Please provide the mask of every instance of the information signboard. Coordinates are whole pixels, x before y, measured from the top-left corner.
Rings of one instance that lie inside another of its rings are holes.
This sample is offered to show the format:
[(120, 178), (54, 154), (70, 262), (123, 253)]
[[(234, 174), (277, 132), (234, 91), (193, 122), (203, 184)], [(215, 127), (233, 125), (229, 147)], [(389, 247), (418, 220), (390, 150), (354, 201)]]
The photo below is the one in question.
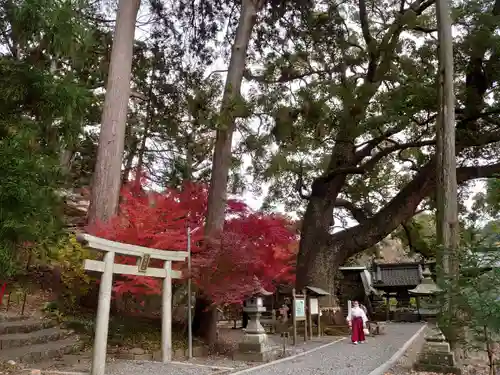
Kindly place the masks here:
[(316, 298), (310, 298), (309, 301), (309, 310), (311, 315), (315, 315), (319, 314), (319, 310), (318, 299)]
[(305, 310), (305, 298), (295, 299), (295, 317), (298, 319), (305, 319), (306, 315)]

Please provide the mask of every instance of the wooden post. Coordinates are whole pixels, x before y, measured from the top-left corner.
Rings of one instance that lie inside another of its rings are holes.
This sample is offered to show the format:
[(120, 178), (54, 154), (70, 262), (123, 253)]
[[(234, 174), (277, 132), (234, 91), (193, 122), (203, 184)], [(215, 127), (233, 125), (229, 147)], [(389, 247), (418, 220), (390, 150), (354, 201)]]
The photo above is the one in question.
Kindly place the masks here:
[[(322, 337), (321, 336), (321, 309), (318, 305), (318, 338)], [(318, 303), (319, 305), (319, 302)]]
[(295, 346), (297, 343), (297, 328), (296, 309), (296, 298), (295, 289), (292, 289), (292, 316), (293, 336), (293, 345)]
[(172, 322), (171, 318), (172, 312), (172, 278), (171, 261), (164, 261), (164, 269), (166, 273), (166, 277), (163, 279), (162, 298), (162, 359), (163, 363), (171, 361), (172, 343)]
[(304, 300), (304, 311), (305, 315), (304, 320), (304, 342), (307, 342), (308, 336), (308, 328), (307, 319), (308, 321), (307, 314), (307, 304), (306, 295), (306, 291), (304, 288), (302, 291), (302, 296)]
[(308, 306), (308, 310), (309, 328), (309, 338), (312, 339), (313, 337), (312, 317), (312, 315), (310, 303), (310, 297), (306, 299), (306, 305)]
[(390, 315), (390, 298), (389, 294), (386, 294), (386, 321), (389, 321)]
[(272, 309), (271, 314), (271, 322), (272, 320), (271, 329), (271, 334), (272, 334), (276, 333), (277, 329), (277, 321), (276, 310), (274, 309)]
[(99, 294), (97, 311), (95, 335), (93, 353), (93, 357), (91, 373), (93, 375), (105, 375), (105, 366), (107, 350), (107, 344), (109, 321), (109, 315), (111, 303), (111, 298), (113, 278), (113, 269), (115, 253), (109, 250), (104, 257), (104, 271), (101, 277), (101, 280), (99, 288)]

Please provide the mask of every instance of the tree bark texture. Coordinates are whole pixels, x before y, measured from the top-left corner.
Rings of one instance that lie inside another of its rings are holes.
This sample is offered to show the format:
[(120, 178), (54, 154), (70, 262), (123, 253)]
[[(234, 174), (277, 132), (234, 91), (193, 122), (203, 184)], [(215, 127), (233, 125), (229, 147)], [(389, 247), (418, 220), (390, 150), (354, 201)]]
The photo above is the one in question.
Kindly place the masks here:
[(240, 96), (241, 86), (246, 64), (247, 52), (252, 33), (261, 4), (261, 0), (243, 0), (239, 21), (232, 49), (221, 107), (212, 163), (212, 172), (208, 199), (207, 216), (205, 231), (207, 237), (212, 237), (222, 230), (224, 224), (228, 178), (231, 161), (231, 149), (236, 117), (234, 107)]
[(457, 343), (458, 327), (455, 327), (455, 313), (456, 309), (453, 302), (458, 281), (459, 265), (459, 231), (457, 193), (456, 159), (455, 144), (455, 107), (453, 57), (452, 23), (448, 0), (437, 0), (436, 9), (438, 30), (439, 90), (439, 114), (436, 129), (436, 158), (437, 162), (436, 175), (437, 182), (436, 189), (436, 201), (437, 205), (436, 222), (437, 242), (440, 248), (437, 253), (438, 275), (438, 281), (442, 286), (445, 281), (449, 283), (446, 297), (444, 313), (451, 318), (450, 324), (446, 326), (445, 333), (451, 346), (455, 348)]
[(437, 187), (436, 191), (437, 211), (437, 239), (442, 248), (439, 258), (439, 262), (443, 272), (441, 276), (450, 275), (454, 272), (453, 265), (453, 253), (457, 251), (459, 234), (458, 227), (457, 185), (456, 170), (455, 143), (455, 105), (453, 63), (453, 44), (451, 30), (451, 18), (448, 0), (437, 0), (437, 10), (439, 46), (438, 50), (439, 56), (439, 96), (440, 112), (438, 118), (436, 130)]
[[(248, 47), (259, 10), (262, 6), (264, 0), (242, 0), (240, 16), (235, 38), (232, 49), (221, 107), (212, 163), (212, 172), (208, 199), (205, 235), (208, 240), (216, 238), (222, 230), (224, 225), (228, 179), (232, 153), (231, 149), (236, 117), (234, 108), (240, 98), (243, 75), (245, 70)], [(215, 344), (217, 333), (217, 311), (215, 306), (207, 304), (207, 299), (200, 292), (196, 304), (193, 322), (193, 332), (204, 339), (211, 346)]]
[(136, 18), (140, 5), (140, 0), (120, 0), (118, 7), (114, 39), (112, 48), (110, 65), (100, 132), (96, 166), (93, 181), (92, 196), (89, 211), (89, 223), (106, 222), (117, 213), (120, 192), (122, 157), (124, 149), (124, 141), (130, 91), (130, 83)]

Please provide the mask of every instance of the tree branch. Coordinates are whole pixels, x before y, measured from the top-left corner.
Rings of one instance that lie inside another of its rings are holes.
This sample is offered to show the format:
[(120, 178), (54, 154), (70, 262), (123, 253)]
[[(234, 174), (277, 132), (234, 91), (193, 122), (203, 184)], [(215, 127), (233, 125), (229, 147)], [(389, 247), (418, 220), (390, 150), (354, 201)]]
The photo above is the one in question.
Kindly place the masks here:
[(366, 221), (369, 217), (369, 215), (363, 209), (358, 207), (352, 203), (352, 202), (345, 199), (339, 198), (335, 201), (335, 207), (343, 208), (349, 211), (354, 218), (354, 219), (358, 221), (358, 223), (362, 223)]
[(406, 224), (408, 223), (402, 223), (401, 225), (405, 233), (405, 238), (406, 236), (408, 243), (409, 250), (415, 252), (416, 248), (414, 247), (412, 239), (412, 235), (410, 227)]
[[(368, 248), (375, 245), (392, 232), (400, 225), (406, 222), (413, 217), (419, 205), (425, 198), (433, 193), (436, 187), (435, 162), (434, 159), (421, 169), (421, 170), (394, 198), (373, 216), (358, 225), (347, 230), (330, 235), (329, 244), (333, 248), (336, 243), (343, 243), (344, 247), (350, 251), (344, 252), (339, 252), (337, 261), (342, 262), (364, 249)], [(457, 182), (462, 183), (469, 180), (474, 179), (490, 177), (500, 172), (500, 162), (498, 163), (489, 165), (457, 168)]]
[(414, 161), (409, 158), (404, 157), (402, 154), (404, 150), (400, 150), (398, 153), (398, 157), (402, 162), (406, 162), (410, 163), (411, 166), (410, 169), (418, 172), (419, 168), (415, 161)]
[(410, 142), (402, 144), (398, 144), (398, 143), (393, 146), (389, 147), (383, 149), (375, 155), (369, 160), (364, 163), (360, 168), (366, 172), (374, 169), (377, 163), (382, 159), (392, 153), (399, 150), (399, 151), (404, 150), (410, 148), (416, 148), (433, 145), (435, 144), (435, 140), (429, 140), (425, 141)]
[(360, 18), (363, 37), (365, 41), (367, 47), (367, 51), (369, 56), (369, 60), (366, 79), (370, 82), (374, 81), (378, 58), (376, 42), (372, 37), (369, 30), (369, 25), (367, 9), (365, 0), (359, 0), (358, 2)]
[(306, 188), (304, 183), (303, 180), (303, 174), (304, 170), (303, 166), (303, 162), (300, 162), (299, 172), (297, 173), (298, 175), (295, 186), (296, 191), (298, 192), (301, 199), (309, 200), (310, 198), (310, 194), (305, 194), (303, 190)]
[(407, 29), (410, 30), (417, 31), (428, 34), (434, 33), (438, 31), (437, 28), (427, 28), (420, 26), (414, 26), (412, 27)]
[(304, 72), (298, 72), (292, 68), (287, 69), (282, 69), (279, 79), (270, 79), (263, 75), (254, 75), (247, 69), (244, 73), (244, 78), (249, 81), (253, 81), (266, 84), (287, 83), (299, 79), (303, 79), (313, 75), (329, 74), (332, 72), (328, 69), (322, 70), (316, 70)]

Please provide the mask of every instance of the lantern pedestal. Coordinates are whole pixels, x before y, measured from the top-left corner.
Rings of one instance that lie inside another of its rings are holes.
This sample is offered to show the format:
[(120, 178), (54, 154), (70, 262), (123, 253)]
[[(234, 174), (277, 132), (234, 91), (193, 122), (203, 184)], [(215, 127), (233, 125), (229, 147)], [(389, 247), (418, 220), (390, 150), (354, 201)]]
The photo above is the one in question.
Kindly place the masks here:
[(425, 336), (425, 343), (414, 366), (415, 371), (430, 372), (461, 375), (461, 370), (456, 365), (454, 354), (451, 352), (449, 343), (446, 341), (444, 336), (439, 329), (435, 328), (430, 333)]
[(261, 296), (257, 296), (248, 300), (243, 310), (249, 315), (249, 320), (243, 339), (239, 344), (237, 353), (235, 353), (234, 360), (260, 362), (266, 362), (271, 361), (277, 358), (279, 354), (279, 347), (271, 345), (269, 342), (268, 337), (260, 321), (261, 314), (267, 310), (263, 305)]

